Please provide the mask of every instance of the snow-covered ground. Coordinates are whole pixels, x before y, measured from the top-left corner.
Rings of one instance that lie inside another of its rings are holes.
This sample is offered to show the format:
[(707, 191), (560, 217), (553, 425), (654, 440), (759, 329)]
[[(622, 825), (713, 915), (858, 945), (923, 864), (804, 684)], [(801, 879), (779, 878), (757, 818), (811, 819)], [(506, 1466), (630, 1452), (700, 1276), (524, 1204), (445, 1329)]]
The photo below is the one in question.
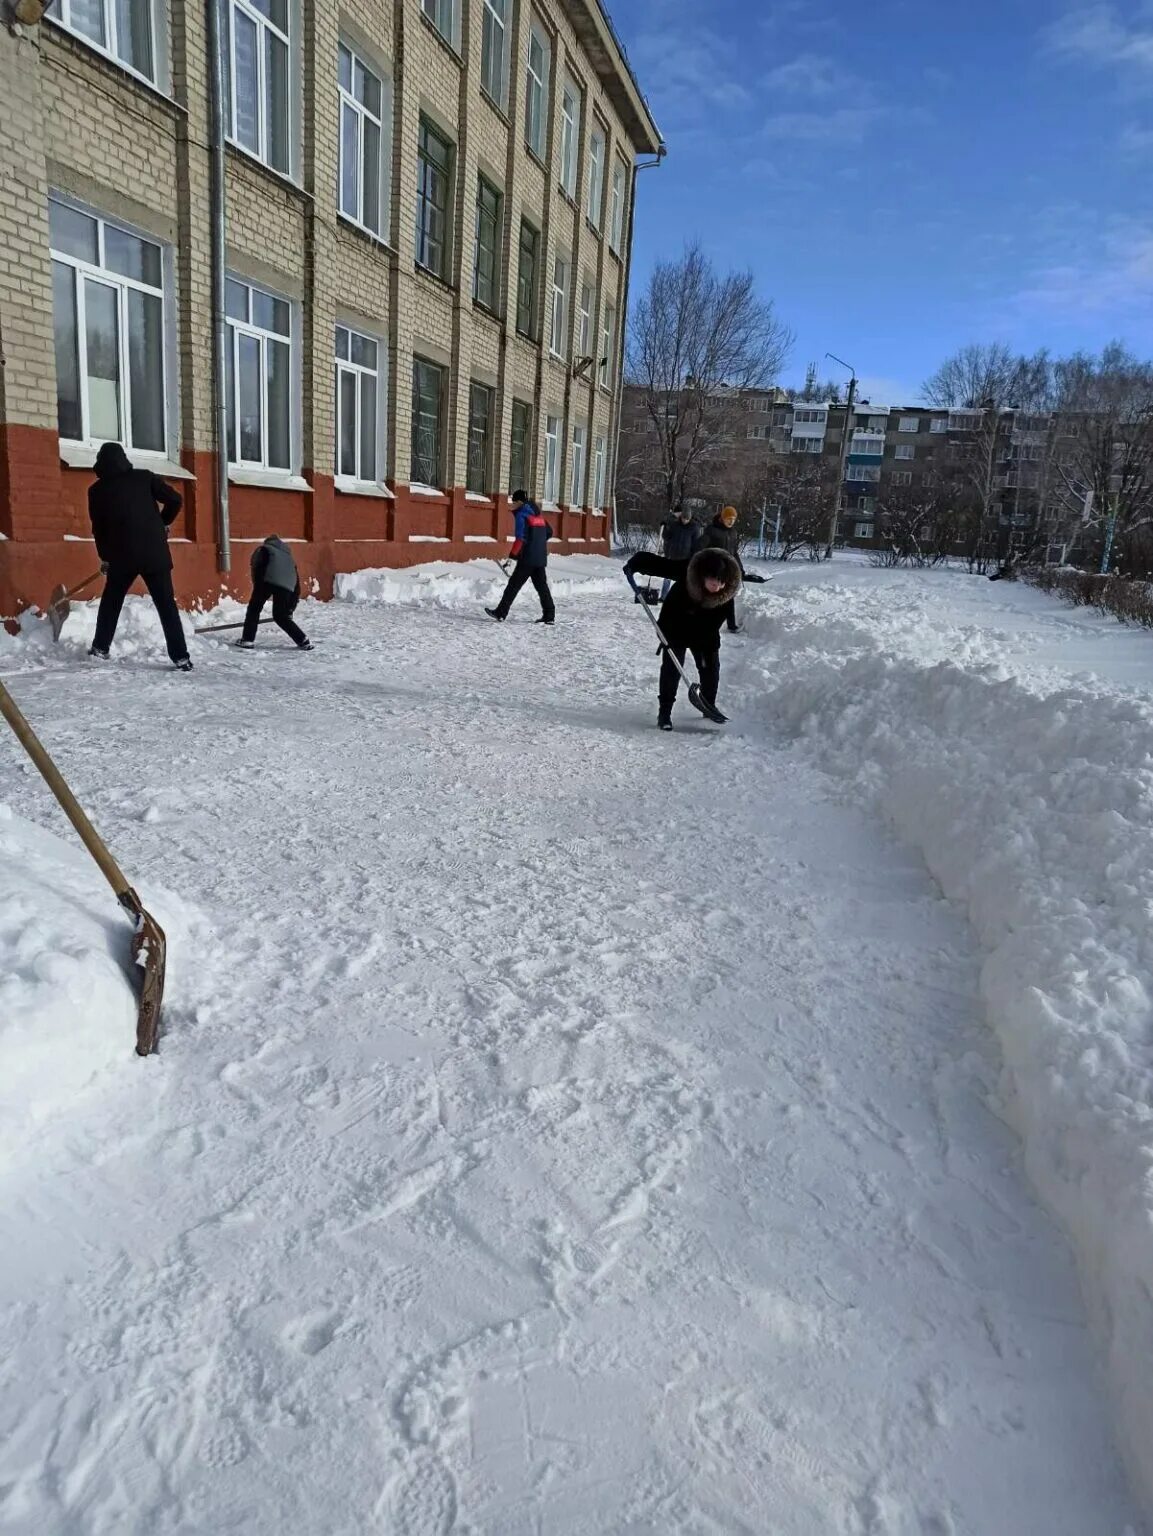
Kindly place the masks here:
[[(119, 912), (12, 739), (0, 744), (0, 1116), (0, 1530), (34, 1533), (457, 1536), (1121, 1536), (1153, 1502), (1150, 1010), (1150, 642), (1019, 588), (964, 578), (794, 566), (750, 596), (746, 634), (725, 643), (723, 734), (678, 709), (672, 738), (656, 733), (652, 636), (608, 561), (557, 561), (558, 627), (538, 628), (530, 591), (501, 628), (480, 612), (500, 581), (481, 564), (351, 579), (340, 602), (303, 609), (318, 650), (299, 656), (269, 627), (251, 656), (204, 636), (189, 678), (168, 671), (150, 611), (131, 603), (114, 663), (84, 661), (94, 610), (79, 608), (55, 649), (39, 630), (0, 641), (2, 672), (170, 936), (170, 1000), (161, 1055), (135, 1059)], [(1072, 1256), (1035, 1187), (1072, 1237), (1090, 1304), (1087, 1316)]]

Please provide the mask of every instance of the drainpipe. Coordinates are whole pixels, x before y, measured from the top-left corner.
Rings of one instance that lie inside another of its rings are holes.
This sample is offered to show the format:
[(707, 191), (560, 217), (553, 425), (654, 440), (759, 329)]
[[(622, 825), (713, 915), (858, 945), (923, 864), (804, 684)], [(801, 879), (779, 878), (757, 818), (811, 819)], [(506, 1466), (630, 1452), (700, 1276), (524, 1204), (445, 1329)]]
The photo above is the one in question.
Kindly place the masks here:
[(228, 341), (225, 308), (226, 253), (225, 248), (226, 180), (224, 108), (225, 94), (223, 33), (221, 23), (220, 0), (206, 0), (207, 20), (211, 171), (212, 296), (214, 433), (216, 468), (216, 514), (217, 568), (220, 573), (230, 572), (230, 528), (229, 505), (226, 350)]

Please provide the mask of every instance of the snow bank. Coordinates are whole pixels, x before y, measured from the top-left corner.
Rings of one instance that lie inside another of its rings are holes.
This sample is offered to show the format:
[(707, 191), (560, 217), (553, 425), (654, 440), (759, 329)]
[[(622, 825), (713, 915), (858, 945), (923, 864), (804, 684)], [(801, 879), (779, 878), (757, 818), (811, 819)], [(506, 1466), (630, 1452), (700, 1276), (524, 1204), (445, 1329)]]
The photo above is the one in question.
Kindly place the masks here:
[[(467, 562), (434, 562), (402, 569), (388, 568), (365, 570), (335, 577), (335, 597), (342, 601), (431, 606), (456, 609), (473, 607), (481, 600), (492, 602), (506, 580), (493, 562), (508, 552), (494, 543), (492, 556)], [(553, 557), (549, 563), (549, 580), (556, 596), (618, 592), (624, 587), (620, 562), (604, 556), (579, 555)]]
[(131, 939), (131, 928), (86, 852), (14, 816), (7, 806), (0, 805), (0, 1151), (10, 1151), (44, 1120), (66, 1111), (70, 1101), (114, 1071), (123, 1072), (133, 1060), (137, 1002), (122, 963)]
[(1095, 1329), (1104, 1348), (1133, 1478), (1153, 1511), (1153, 1168), (1153, 1016), (1148, 979), (1153, 971), (1153, 702), (1096, 680), (1001, 668), (995, 631), (943, 622), (941, 608), (888, 590), (821, 586), (775, 592), (781, 599), (749, 615), (750, 636), (769, 643), (761, 658), (772, 720), (889, 819), (922, 853), (945, 893), (965, 904), (983, 949), (982, 995), (1004, 1050), (1002, 1110), (1021, 1132), (1030, 1176), (1074, 1243)]
[[(86, 656), (95, 634), (98, 601), (73, 601), (58, 642), (53, 640), (49, 622), (38, 610), (30, 609), (18, 616), (18, 634), (12, 635), (0, 627), (0, 659), (35, 665), (81, 660)], [(166, 650), (162, 627), (151, 599), (144, 596), (131, 596), (126, 599), (111, 653), (116, 660), (137, 659), (166, 663)], [(198, 613), (182, 612), (181, 619), (186, 635), (191, 637), (193, 626), (214, 621)], [(243, 615), (243, 607), (228, 600), (216, 612), (221, 615), (216, 622)]]

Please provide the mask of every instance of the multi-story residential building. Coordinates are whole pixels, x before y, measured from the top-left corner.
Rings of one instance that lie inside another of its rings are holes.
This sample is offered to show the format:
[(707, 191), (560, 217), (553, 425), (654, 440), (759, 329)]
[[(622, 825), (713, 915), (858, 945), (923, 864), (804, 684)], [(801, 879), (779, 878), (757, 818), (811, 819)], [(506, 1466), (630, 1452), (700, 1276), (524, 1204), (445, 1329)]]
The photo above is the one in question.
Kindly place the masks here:
[[(348, 0), (340, 7), (313, 0), (155, 0), (53, 0), (41, 21), (0, 30), (0, 357), (0, 614), (8, 615), (94, 568), (85, 501), (97, 444), (119, 438), (134, 461), (178, 482), (186, 505), (172, 532), (178, 589), (185, 600), (245, 584), (251, 544), (274, 531), (292, 540), (303, 577), (327, 594), (338, 571), (505, 550), (508, 492), (522, 482), (548, 503), (561, 550), (607, 547), (637, 157), (662, 151), (660, 136), (600, 0)], [(217, 245), (213, 163), (223, 164), (224, 229)], [(225, 145), (214, 163), (214, 101), (219, 99)], [(222, 41), (214, 53), (207, 30), (215, 16)]]

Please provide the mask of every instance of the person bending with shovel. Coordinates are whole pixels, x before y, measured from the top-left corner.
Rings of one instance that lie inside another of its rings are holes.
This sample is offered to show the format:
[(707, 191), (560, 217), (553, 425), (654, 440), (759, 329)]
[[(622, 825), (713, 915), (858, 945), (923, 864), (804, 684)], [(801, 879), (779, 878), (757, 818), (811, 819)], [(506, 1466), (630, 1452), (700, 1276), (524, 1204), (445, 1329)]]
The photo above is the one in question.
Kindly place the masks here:
[(676, 561), (648, 552), (636, 553), (625, 565), (624, 572), (635, 592), (635, 576), (639, 574), (672, 579), (673, 584), (656, 620), (645, 604), (645, 611), (658, 629), (662, 656), (660, 676), (658, 726), (663, 731), (672, 731), (672, 710), (684, 670), (685, 653), (691, 652), (699, 673), (699, 683), (689, 686), (690, 702), (714, 723), (724, 723), (726, 718), (715, 706), (720, 676), (720, 634), (729, 605), (741, 586), (741, 569), (737, 560), (725, 551), (713, 548), (700, 550), (688, 560)]

